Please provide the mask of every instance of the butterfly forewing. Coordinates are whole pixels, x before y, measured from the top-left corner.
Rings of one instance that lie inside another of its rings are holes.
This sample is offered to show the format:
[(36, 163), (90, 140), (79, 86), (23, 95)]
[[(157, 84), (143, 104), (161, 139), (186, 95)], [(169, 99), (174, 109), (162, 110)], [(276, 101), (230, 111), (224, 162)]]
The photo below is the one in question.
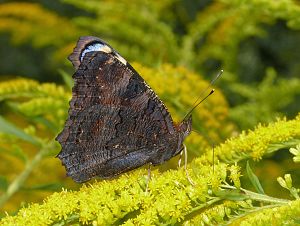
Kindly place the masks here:
[[(78, 182), (86, 181), (95, 176), (109, 178), (151, 162), (153, 164), (159, 164), (179, 153), (183, 139), (181, 134), (174, 125), (170, 115), (162, 102), (132, 67), (127, 63), (112, 49), (112, 51), (85, 51), (83, 57), (77, 46), (71, 56), (74, 66), (78, 60), (83, 59), (73, 77), (75, 82), (70, 103), (69, 115), (64, 130), (58, 135), (57, 140), (62, 144), (62, 150), (58, 156), (66, 167), (67, 174)], [(81, 47), (89, 45), (81, 38), (79, 43)], [(91, 43), (91, 37), (86, 41)]]

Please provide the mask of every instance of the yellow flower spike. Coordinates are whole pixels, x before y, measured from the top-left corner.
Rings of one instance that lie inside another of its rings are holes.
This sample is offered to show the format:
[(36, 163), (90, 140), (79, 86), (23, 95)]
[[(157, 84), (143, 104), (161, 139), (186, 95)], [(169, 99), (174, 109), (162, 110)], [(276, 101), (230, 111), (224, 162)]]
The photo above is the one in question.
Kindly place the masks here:
[[(41, 84), (35, 81), (28, 79), (15, 79), (7, 81), (0, 83), (0, 100), (11, 99), (9, 100), (15, 101), (14, 106), (23, 114), (29, 117), (38, 116), (42, 116), (50, 122), (57, 128), (61, 128), (67, 116), (68, 102), (72, 94), (64, 90), (64, 88), (55, 84), (45, 83)], [(41, 124), (37, 125), (41, 127)]]
[[(45, 225), (57, 224), (70, 221), (80, 224), (109, 225), (125, 220), (124, 223), (128, 225), (151, 225), (164, 223), (171, 224), (186, 222), (186, 217), (196, 209), (202, 212), (190, 221), (197, 225), (201, 222), (209, 222), (215, 224), (222, 221), (228, 214), (233, 213), (241, 206), (245, 206), (247, 202), (244, 202), (240, 205), (234, 202), (228, 201), (216, 206), (207, 205), (206, 203), (218, 197), (211, 197), (208, 193), (208, 185), (211, 184), (214, 189), (218, 189), (224, 179), (223, 175), (226, 170), (226, 164), (220, 164), (216, 165), (214, 174), (211, 173), (211, 165), (199, 165), (196, 160), (194, 163), (201, 174), (195, 177), (196, 186), (191, 186), (187, 180), (183, 169), (177, 170), (171, 170), (161, 174), (154, 170), (152, 178), (149, 183), (149, 190), (147, 194), (138, 182), (142, 178), (147, 174), (147, 170), (139, 169), (129, 174), (125, 174), (114, 180), (107, 181), (95, 182), (90, 185), (81, 187), (80, 191), (73, 192), (64, 190), (62, 192), (53, 194), (40, 205), (34, 204), (20, 210), (16, 216), (3, 218), (0, 222), (7, 225), (11, 224), (34, 225), (33, 222), (40, 222)], [(232, 172), (240, 172), (236, 165), (230, 168)], [(133, 216), (127, 220), (126, 216)], [(221, 199), (216, 199), (219, 203)]]
[[(298, 144), (300, 137), (300, 119), (299, 114), (295, 119), (289, 120), (284, 119), (279, 119), (275, 122), (265, 126), (260, 125), (256, 127), (253, 131), (244, 131), (238, 136), (234, 138), (230, 138), (222, 144), (214, 148), (215, 156), (215, 161), (219, 160), (221, 162), (233, 163), (239, 161), (243, 159), (252, 158), (257, 161), (262, 159), (263, 156), (284, 147), (288, 147), (294, 144)], [(204, 163), (211, 158), (211, 149), (207, 148), (205, 155), (200, 158)]]
[(29, 92), (34, 91), (38, 85), (38, 82), (28, 79), (13, 79), (15, 80), (11, 80), (3, 82), (0, 83), (0, 99), (10, 98), (11, 97), (15, 97), (19, 92), (19, 94), (23, 94)]

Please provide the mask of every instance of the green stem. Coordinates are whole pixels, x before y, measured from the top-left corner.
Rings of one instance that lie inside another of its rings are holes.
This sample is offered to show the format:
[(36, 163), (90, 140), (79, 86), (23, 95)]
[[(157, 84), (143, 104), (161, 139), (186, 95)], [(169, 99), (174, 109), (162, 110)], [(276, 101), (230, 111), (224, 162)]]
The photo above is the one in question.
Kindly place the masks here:
[(208, 201), (205, 203), (201, 205), (195, 207), (190, 210), (186, 215), (189, 215), (203, 208), (205, 208), (213, 204), (222, 200), (222, 198), (220, 198), (216, 197), (216, 198), (211, 199), (213, 200)]
[(275, 205), (270, 205), (254, 208), (256, 209), (250, 210), (249, 210), (245, 213), (239, 215), (235, 217), (234, 217), (227, 222), (226, 221), (226, 225), (229, 225), (234, 222), (234, 221), (239, 222), (239, 219), (241, 219), (250, 214), (254, 214), (253, 213), (261, 211), (265, 209), (269, 209), (279, 207), (283, 205), (281, 204), (273, 204)]
[[(291, 200), (283, 199), (282, 199), (271, 197), (267, 195), (257, 193), (241, 188), (240, 190), (244, 192), (249, 198), (249, 199), (259, 201), (273, 203), (281, 204), (282, 205), (288, 204), (290, 201)], [(233, 190), (237, 190), (236, 187), (228, 185), (222, 185), (222, 188), (233, 189)]]
[(8, 187), (6, 191), (0, 198), (0, 207), (2, 207), (10, 197), (18, 191), (28, 177), (32, 171), (36, 166), (42, 159), (45, 154), (50, 150), (54, 143), (52, 142), (49, 143), (41, 148), (40, 150), (34, 157), (31, 161), (27, 162), (25, 168), (23, 172), (17, 176), (14, 180)]
[(290, 148), (296, 146), (298, 143), (299, 145), (300, 140), (293, 138), (295, 139), (291, 139), (291, 140), (280, 143), (273, 144), (269, 144), (268, 148), (267, 149), (267, 153), (271, 153), (283, 148)]

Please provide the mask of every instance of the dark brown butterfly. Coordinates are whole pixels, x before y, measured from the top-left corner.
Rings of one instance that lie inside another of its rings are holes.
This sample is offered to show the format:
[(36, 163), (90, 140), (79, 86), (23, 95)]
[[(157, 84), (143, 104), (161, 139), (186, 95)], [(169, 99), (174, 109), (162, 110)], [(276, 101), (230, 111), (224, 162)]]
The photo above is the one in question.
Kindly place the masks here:
[(160, 164), (179, 154), (183, 148), (183, 140), (190, 134), (192, 125), (191, 116), (187, 117), (184, 121), (178, 124), (174, 123), (167, 109), (163, 103), (130, 64), (116, 52), (113, 48), (97, 37), (86, 36), (80, 38), (73, 52), (69, 57), (74, 66), (76, 71), (73, 76), (75, 84), (72, 90), (72, 99), (70, 103), (69, 115), (63, 130), (56, 138), (63, 147), (58, 156), (67, 170), (67, 175), (77, 182), (84, 182), (96, 176), (103, 178), (110, 178), (149, 163), (155, 165)]

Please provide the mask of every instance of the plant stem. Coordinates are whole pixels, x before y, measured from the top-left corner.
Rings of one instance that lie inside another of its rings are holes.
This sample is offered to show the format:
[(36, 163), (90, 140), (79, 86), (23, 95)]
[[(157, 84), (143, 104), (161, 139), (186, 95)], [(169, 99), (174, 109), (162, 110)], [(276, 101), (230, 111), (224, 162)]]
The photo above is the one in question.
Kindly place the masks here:
[(0, 207), (2, 207), (10, 197), (18, 191), (30, 174), (35, 167), (42, 159), (45, 154), (50, 150), (54, 143), (55, 142), (50, 142), (42, 147), (40, 150), (34, 157), (31, 161), (27, 162), (25, 168), (23, 172), (16, 177), (8, 187), (6, 191), (0, 198)]
[(220, 198), (216, 197), (216, 198), (211, 199), (213, 200), (208, 201), (205, 203), (201, 205), (195, 207), (189, 211), (186, 215), (192, 214), (193, 213), (203, 208), (205, 208), (213, 204), (222, 200), (222, 198)]
[[(254, 200), (258, 201), (274, 203), (281, 204), (287, 204), (291, 201), (290, 200), (284, 199), (282, 199), (271, 197), (267, 195), (257, 193), (241, 188), (240, 190), (244, 192), (245, 194), (246, 195), (250, 197), (248, 198)], [(222, 185), (223, 189), (224, 188), (230, 189), (237, 190), (234, 186), (226, 185)]]
[(269, 209), (279, 207), (283, 205), (281, 204), (273, 204), (275, 205), (270, 205), (254, 208), (256, 209), (249, 210), (246, 212), (235, 217), (234, 217), (227, 222), (226, 221), (226, 225), (229, 225), (235, 221), (239, 222), (237, 221), (240, 219), (241, 219), (250, 214), (254, 214), (253, 213), (261, 211), (265, 209)]

